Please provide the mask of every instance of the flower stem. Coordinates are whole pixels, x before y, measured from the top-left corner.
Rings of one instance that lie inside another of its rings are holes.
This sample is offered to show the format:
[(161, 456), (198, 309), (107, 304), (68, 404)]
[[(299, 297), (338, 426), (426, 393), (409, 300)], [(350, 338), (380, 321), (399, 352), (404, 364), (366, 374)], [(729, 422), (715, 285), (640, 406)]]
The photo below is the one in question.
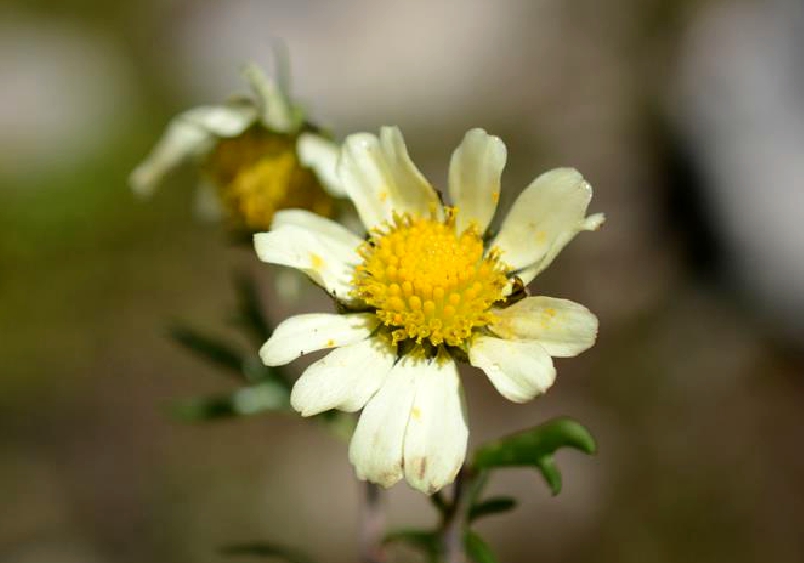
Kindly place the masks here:
[(442, 526), (442, 544), (445, 563), (466, 563), (464, 538), (466, 531), (466, 518), (471, 498), (469, 492), (473, 479), (469, 469), (463, 467), (454, 481), (452, 500)]
[(360, 563), (384, 563), (386, 559), (383, 547), (383, 541), (385, 526), (385, 519), (382, 504), (382, 492), (379, 486), (365, 482), (361, 506), (360, 539)]

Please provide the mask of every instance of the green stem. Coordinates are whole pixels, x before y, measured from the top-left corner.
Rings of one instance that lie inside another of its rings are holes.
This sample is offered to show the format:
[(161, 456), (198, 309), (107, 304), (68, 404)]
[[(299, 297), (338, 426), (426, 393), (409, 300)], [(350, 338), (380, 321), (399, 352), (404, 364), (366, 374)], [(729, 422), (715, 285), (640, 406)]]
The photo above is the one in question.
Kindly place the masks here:
[(483, 470), (478, 470), (470, 466), (464, 466), (459, 473), (453, 486), (453, 493), (449, 503), (442, 501), (442, 522), (440, 528), (440, 538), (443, 557), (445, 563), (467, 563), (466, 548), (466, 538), (468, 531), (470, 509), (476, 502), (488, 480), (488, 473)]
[(454, 482), (452, 499), (444, 514), (441, 530), (441, 540), (445, 563), (466, 563), (466, 557), (464, 543), (468, 511), (471, 501), (470, 491), (472, 487), (473, 471), (465, 466), (459, 473)]

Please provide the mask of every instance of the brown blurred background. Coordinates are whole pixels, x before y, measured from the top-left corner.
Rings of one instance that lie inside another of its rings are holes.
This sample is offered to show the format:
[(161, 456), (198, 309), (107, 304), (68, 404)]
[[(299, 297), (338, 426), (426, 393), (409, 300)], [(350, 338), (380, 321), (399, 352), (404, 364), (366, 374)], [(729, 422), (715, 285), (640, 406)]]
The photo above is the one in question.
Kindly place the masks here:
[[(295, 93), (338, 135), (394, 123), (403, 129), (413, 156), (436, 186), (444, 186), (449, 155), (467, 129), (479, 125), (503, 138), (509, 149), (503, 206), (539, 172), (561, 164), (578, 167), (596, 189), (590, 212), (605, 211), (608, 220), (600, 232), (581, 234), (532, 288), (533, 292), (579, 300), (600, 316), (598, 345), (577, 359), (558, 361), (559, 381), (544, 398), (523, 406), (508, 405), (477, 372), (466, 371), (472, 444), (565, 413), (591, 427), (600, 442), (598, 457), (561, 453), (565, 492), (553, 499), (536, 473), (523, 470), (497, 474), (490, 491), (519, 496), (521, 507), (478, 526), (503, 562), (794, 562), (804, 560), (804, 138), (804, 5), (798, 0), (752, 1), (558, 0), (373, 2), (150, 0), (123, 2), (33, 0), (0, 6), (0, 562), (219, 562), (218, 546), (235, 541), (274, 540), (302, 546), (321, 562), (354, 562), (358, 489), (342, 443), (298, 417), (271, 415), (205, 425), (177, 424), (166, 413), (174, 400), (233, 388), (229, 380), (170, 342), (165, 328), (176, 319), (234, 339), (225, 321), (233, 306), (232, 268), (270, 275), (245, 251), (231, 247), (221, 226), (200, 223), (193, 214), (192, 171), (177, 175), (149, 202), (134, 200), (125, 179), (176, 111), (245, 90), (237, 69), (249, 59), (271, 68), (270, 41), (283, 38), (292, 54)], [(424, 498), (399, 484), (388, 495), (392, 525), (428, 524), (435, 517)], [(289, 310), (272, 305), (275, 320)]]

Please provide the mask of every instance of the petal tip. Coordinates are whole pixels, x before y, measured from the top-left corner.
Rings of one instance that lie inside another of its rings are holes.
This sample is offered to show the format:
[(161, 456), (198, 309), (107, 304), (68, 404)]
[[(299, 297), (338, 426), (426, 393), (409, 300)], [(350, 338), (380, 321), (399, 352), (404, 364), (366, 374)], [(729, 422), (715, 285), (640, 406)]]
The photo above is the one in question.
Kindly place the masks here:
[(595, 231), (599, 229), (604, 223), (606, 218), (604, 213), (596, 213), (584, 219), (582, 226), (582, 229), (588, 231)]
[(149, 167), (145, 164), (141, 164), (134, 169), (129, 176), (128, 182), (131, 189), (137, 197), (145, 199), (151, 196), (155, 190), (155, 184)]
[(279, 352), (274, 345), (273, 341), (269, 337), (269, 340), (265, 342), (258, 352), (260, 358), (263, 364), (269, 367), (274, 367), (288, 363), (281, 358), (277, 358), (277, 352)]

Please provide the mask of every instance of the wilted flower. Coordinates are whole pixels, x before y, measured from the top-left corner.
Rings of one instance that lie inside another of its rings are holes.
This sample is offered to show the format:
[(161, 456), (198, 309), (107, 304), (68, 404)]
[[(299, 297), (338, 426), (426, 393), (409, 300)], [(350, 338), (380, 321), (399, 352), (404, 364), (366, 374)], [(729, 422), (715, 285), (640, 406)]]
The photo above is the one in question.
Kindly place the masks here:
[(576, 169), (558, 168), (539, 176), (517, 199), (496, 237), (485, 237), (497, 205), (506, 150), (501, 140), (480, 129), (470, 130), (451, 158), (448, 191), (454, 207), (443, 207), (436, 192), (412, 163), (398, 128), (382, 128), (380, 135), (358, 134), (349, 136), (341, 148), (338, 177), (370, 235), (364, 240), (332, 221), (298, 209), (276, 213), (272, 231), (255, 235), (256, 252), (263, 261), (301, 269), (337, 301), (339, 314), (308, 314), (291, 317), (279, 325), (260, 353), (267, 365), (282, 365), (314, 350), (334, 348), (327, 356), (311, 365), (295, 384), (290, 402), (305, 417), (330, 409), (363, 410), (351, 441), (350, 457), (359, 477), (388, 487), (403, 477), (414, 487), (429, 494), (453, 481), (465, 458), (468, 431), (464, 415), (456, 360), (465, 360), (483, 370), (500, 393), (514, 402), (526, 402), (550, 387), (556, 377), (551, 356), (572, 357), (594, 345), (598, 319), (583, 306), (563, 299), (526, 296), (525, 287), (579, 231), (597, 229), (604, 217), (600, 214), (585, 216), (593, 191)]
[[(222, 210), (237, 227), (253, 231), (268, 228), (275, 211), (287, 208), (302, 208), (323, 216), (333, 216), (335, 209), (334, 196), (345, 195), (335, 180), (334, 168), (337, 152), (336, 145), (315, 131), (305, 120), (303, 110), (293, 103), (288, 93), (271, 81), (256, 66), (250, 65), (243, 70), (253, 92), (253, 98), (238, 98), (221, 105), (196, 107), (180, 114), (171, 121), (162, 137), (145, 160), (133, 172), (130, 179), (133, 190), (142, 195), (150, 195), (169, 171), (185, 161), (192, 160), (198, 164), (200, 171), (199, 201), (207, 211), (217, 214)], [(315, 157), (316, 171), (309, 167), (303, 154)]]

